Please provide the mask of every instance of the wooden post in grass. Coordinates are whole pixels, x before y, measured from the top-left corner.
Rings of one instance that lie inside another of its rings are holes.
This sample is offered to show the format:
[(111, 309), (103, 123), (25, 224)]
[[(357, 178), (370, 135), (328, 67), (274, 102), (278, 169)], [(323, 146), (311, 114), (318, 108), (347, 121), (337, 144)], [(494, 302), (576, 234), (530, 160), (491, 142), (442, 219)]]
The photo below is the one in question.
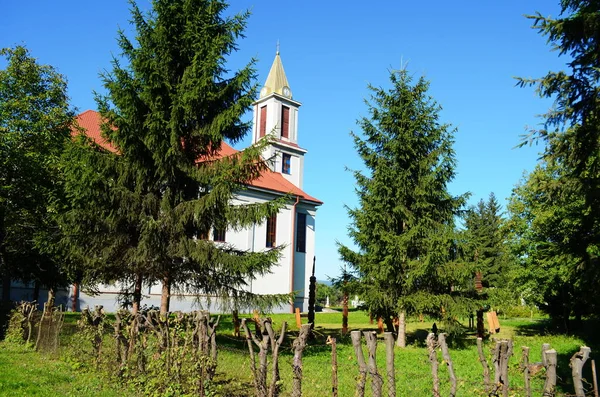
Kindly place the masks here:
[(332, 381), (332, 397), (338, 397), (338, 388), (337, 365), (337, 354), (336, 339), (328, 336), (327, 340), (327, 344), (331, 345)]
[(370, 331), (364, 331), (363, 334), (365, 338), (368, 350), (369, 357), (368, 360), (368, 370), (371, 377), (372, 393), (373, 397), (381, 397), (383, 384), (383, 380), (377, 369), (376, 357), (377, 343), (377, 336), (376, 332)]
[(435, 333), (429, 333), (426, 340), (426, 344), (428, 349), (429, 356), (429, 360), (431, 365), (432, 376), (433, 382), (433, 397), (440, 397), (439, 390), (438, 363), (437, 358), (437, 351), (436, 353), (437, 344), (435, 340)]
[(588, 360), (591, 350), (588, 346), (581, 346), (579, 352), (575, 353), (570, 360), (570, 366), (572, 369), (572, 374), (575, 393), (577, 397), (585, 397), (585, 390), (583, 386), (582, 375), (584, 363)]
[(543, 397), (551, 397), (555, 396), (555, 390), (557, 378), (557, 372), (556, 368), (557, 364), (557, 353), (555, 349), (552, 349), (545, 351), (546, 359), (546, 378), (543, 390)]
[(477, 347), (479, 356), (479, 360), (483, 368), (483, 377), (486, 394), (489, 390), (490, 384), (490, 373), (488, 364), (483, 351), (482, 340), (482, 338), (477, 338)]
[(384, 338), (386, 349), (386, 361), (387, 379), (388, 397), (395, 397), (396, 395), (395, 375), (394, 354), (394, 346), (395, 342), (394, 337), (392, 332), (384, 332)]
[(599, 397), (598, 390), (597, 376), (596, 371), (595, 360), (591, 359), (592, 371), (593, 384), (594, 392), (594, 397)]
[(542, 346), (542, 356), (541, 354), (542, 360), (542, 365), (545, 367), (547, 367), (547, 363), (546, 352), (547, 351), (551, 349), (551, 345), (548, 343), (544, 343)]
[(438, 343), (441, 348), (442, 354), (443, 359), (447, 366), (451, 385), (450, 393), (450, 397), (454, 397), (456, 395), (457, 385), (457, 380), (454, 372), (453, 365), (449, 352), (448, 347), (446, 342), (446, 338), (447, 334), (441, 333), (438, 337)]
[(365, 389), (367, 374), (367, 366), (365, 362), (361, 344), (361, 331), (352, 331), (351, 334), (352, 343), (353, 345), (359, 366), (359, 376), (357, 380), (355, 397), (364, 397)]
[(308, 338), (311, 331), (312, 324), (304, 324), (300, 329), (299, 336), (294, 340), (293, 344), (293, 348), (294, 354), (292, 366), (293, 370), (293, 378), (292, 397), (302, 397), (302, 374), (303, 370), (302, 361), (302, 357), (303, 351), (306, 346), (306, 342)]
[(298, 329), (301, 329), (302, 324), (301, 320), (301, 316), (300, 309), (298, 308), (295, 309), (295, 314), (296, 324)]
[(256, 393), (259, 393), (258, 375), (257, 375), (255, 358), (254, 349), (252, 344), (254, 339), (256, 339), (253, 333), (250, 332), (246, 323), (246, 317), (241, 322), (242, 329), (244, 330), (246, 336), (246, 340), (249, 351), (250, 357), (250, 364)]
[(502, 369), (502, 373), (503, 397), (508, 397), (509, 383), (508, 370), (509, 360), (512, 355), (513, 351), (513, 342), (511, 339), (503, 341), (503, 346)]
[(523, 346), (522, 345), (522, 349), (523, 357), (522, 355), (524, 379), (525, 396), (527, 397), (531, 397), (530, 377), (529, 368), (529, 347)]
[(280, 374), (278, 365), (279, 353), (280, 347), (284, 340), (287, 328), (287, 322), (283, 321), (280, 333), (279, 338), (275, 339), (275, 334), (273, 330), (271, 322), (265, 322), (265, 327), (269, 336), (270, 341), (271, 345), (272, 357), (272, 373), (271, 382), (268, 393), (268, 397), (278, 397), (280, 390)]

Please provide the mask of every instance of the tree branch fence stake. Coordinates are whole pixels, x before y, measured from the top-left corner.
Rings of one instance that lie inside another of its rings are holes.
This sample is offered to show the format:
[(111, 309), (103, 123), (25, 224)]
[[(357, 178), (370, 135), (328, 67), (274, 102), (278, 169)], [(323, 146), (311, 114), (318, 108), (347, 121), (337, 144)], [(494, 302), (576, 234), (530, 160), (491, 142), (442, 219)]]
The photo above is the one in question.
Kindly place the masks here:
[(384, 338), (386, 349), (386, 359), (387, 381), (388, 397), (396, 397), (395, 371), (394, 356), (394, 347), (395, 343), (393, 333), (391, 332), (384, 332)]
[(431, 365), (432, 376), (433, 382), (433, 397), (440, 397), (439, 390), (438, 364), (436, 348), (437, 346), (434, 333), (429, 333), (426, 340), (426, 344), (428, 349), (429, 356), (429, 360)]
[(577, 397), (585, 397), (585, 391), (582, 379), (583, 367), (588, 359), (591, 352), (590, 348), (586, 346), (581, 346), (579, 352), (575, 353), (570, 360), (570, 366), (572, 369), (572, 374), (575, 393)]
[(447, 366), (451, 385), (450, 397), (454, 397), (456, 395), (457, 387), (457, 381), (456, 376), (454, 372), (453, 365), (449, 352), (448, 347), (446, 342), (446, 338), (447, 334), (441, 333), (438, 337), (438, 343), (441, 348), (443, 358)]
[(337, 362), (337, 355), (336, 338), (333, 338), (329, 335), (327, 339), (327, 344), (331, 345), (331, 357), (332, 379), (332, 397), (338, 397), (338, 385)]
[(490, 387), (490, 372), (488, 364), (484, 354), (482, 342), (482, 338), (477, 338), (477, 347), (479, 356), (479, 360), (483, 368), (483, 377), (484, 385), (486, 393), (489, 391)]
[(594, 397), (599, 397), (598, 391), (597, 376), (596, 371), (595, 360), (592, 359), (591, 361), (592, 369), (593, 385), (594, 389)]
[(546, 380), (544, 386), (543, 393), (543, 397), (555, 397), (555, 392), (557, 377), (557, 372), (556, 368), (557, 364), (557, 353), (555, 349), (551, 349), (546, 351), (545, 352), (545, 356), (547, 365), (546, 368)]
[(359, 366), (359, 376), (357, 380), (355, 397), (364, 397), (367, 373), (367, 366), (365, 362), (361, 344), (361, 331), (351, 331), (351, 338)]
[(373, 331), (364, 331), (363, 334), (365, 338), (368, 350), (369, 355), (368, 364), (368, 371), (371, 376), (371, 380), (372, 392), (373, 397), (381, 397), (382, 394), (383, 380), (377, 369), (376, 355), (377, 345), (377, 333)]
[(531, 397), (530, 375), (529, 368), (529, 347), (523, 346), (522, 346), (522, 355), (524, 380), (525, 396), (527, 397)]
[(306, 324), (301, 327), (298, 337), (294, 340), (293, 345), (294, 354), (293, 361), (293, 380), (292, 397), (302, 397), (302, 374), (303, 370), (302, 363), (302, 357), (303, 351), (306, 345), (306, 342), (311, 332), (312, 324)]

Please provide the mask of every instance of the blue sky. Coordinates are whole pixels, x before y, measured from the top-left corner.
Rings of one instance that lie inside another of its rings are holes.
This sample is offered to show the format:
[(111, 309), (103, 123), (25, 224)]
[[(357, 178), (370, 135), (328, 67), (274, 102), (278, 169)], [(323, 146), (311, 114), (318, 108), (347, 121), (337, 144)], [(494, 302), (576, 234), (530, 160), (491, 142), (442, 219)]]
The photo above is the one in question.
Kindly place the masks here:
[[(232, 1), (228, 14), (250, 9), (251, 13), (245, 38), (239, 41), (240, 50), (231, 56), (228, 66), (234, 70), (255, 57), (259, 83), (264, 83), (279, 39), (282, 60), (295, 99), (303, 103), (299, 117), (299, 144), (306, 149), (304, 190), (325, 202), (317, 214), (317, 277), (336, 276), (340, 266), (335, 241), (350, 243), (347, 235), (348, 217), (343, 205), (356, 206), (353, 177), (344, 168), (360, 169), (361, 163), (355, 152), (349, 131), (359, 132), (355, 120), (367, 114), (364, 99), (369, 95), (367, 84), (388, 87), (389, 70), (405, 65), (417, 77), (424, 75), (431, 83), (430, 94), (443, 106), (442, 121), (456, 126), (455, 147), (458, 163), (456, 177), (449, 188), (454, 195), (470, 191), (472, 204), (494, 192), (503, 204), (525, 171), (532, 170), (542, 146), (514, 149), (527, 127), (535, 127), (541, 120), (535, 116), (546, 111), (552, 103), (536, 97), (534, 90), (516, 88), (514, 76), (539, 77), (549, 71), (563, 68), (565, 60), (551, 49), (523, 15), (538, 11), (545, 15), (559, 16), (558, 0), (508, 0), (497, 2), (475, 0), (453, 1), (302, 1)], [(24, 43), (41, 63), (54, 65), (68, 80), (72, 104), (80, 111), (95, 109), (92, 91), (102, 89), (98, 73), (110, 67), (111, 54), (120, 54), (115, 40), (118, 27), (129, 29), (127, 2), (122, 0), (88, 1), (4, 1), (0, 18), (0, 48)], [(141, 0), (140, 6), (147, 9), (149, 1)], [(249, 138), (238, 147), (249, 144)]]

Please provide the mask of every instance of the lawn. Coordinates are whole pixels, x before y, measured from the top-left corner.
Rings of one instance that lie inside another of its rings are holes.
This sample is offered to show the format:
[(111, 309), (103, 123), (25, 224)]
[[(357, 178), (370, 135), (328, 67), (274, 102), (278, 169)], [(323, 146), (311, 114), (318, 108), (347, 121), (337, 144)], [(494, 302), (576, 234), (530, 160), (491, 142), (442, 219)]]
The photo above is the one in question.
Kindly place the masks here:
[[(6, 343), (0, 343), (0, 394), (13, 396), (48, 395), (107, 396), (132, 394), (122, 390), (117, 391), (106, 386), (111, 383), (101, 375), (93, 374), (92, 366), (73, 354), (73, 341), (70, 335), (75, 326), (75, 316), (67, 319), (60, 360), (50, 359), (25, 348)], [(494, 337), (514, 339), (514, 354), (510, 361), (509, 372), (511, 395), (523, 395), (523, 376), (520, 368), (521, 346), (531, 347), (530, 362), (541, 361), (541, 344), (550, 343), (558, 352), (559, 393), (573, 393), (568, 362), (573, 353), (586, 344), (592, 348), (592, 358), (599, 347), (591, 323), (582, 329), (590, 331), (576, 335), (564, 335), (552, 332), (546, 319), (501, 319), (501, 332)], [(303, 395), (307, 397), (331, 395), (331, 347), (325, 344), (326, 337), (330, 335), (337, 338), (339, 391), (339, 396), (353, 396), (358, 368), (350, 338), (340, 336), (341, 313), (317, 313), (315, 337), (304, 350)], [(253, 396), (253, 385), (248, 351), (244, 339), (234, 337), (231, 316), (222, 316), (218, 332), (219, 351), (217, 373), (212, 389), (215, 395), (230, 396)], [(399, 396), (431, 396), (431, 373), (424, 342), (425, 337), (433, 325), (431, 321), (411, 321), (408, 325), (409, 347), (395, 350), (396, 386)], [(458, 381), (458, 395), (471, 396), (483, 396), (482, 368), (478, 358), (474, 336), (468, 332), (463, 336), (452, 341), (450, 351)], [(290, 332), (281, 350), (280, 367), (282, 382), (282, 396), (290, 396), (292, 380), (292, 341), (298, 331), (293, 315), (272, 315), (274, 330), (279, 330), (283, 321), (287, 321)], [(349, 326), (353, 329), (376, 329), (376, 324), (370, 324), (368, 316), (361, 312), (351, 312)], [(448, 373), (439, 355), (442, 395), (449, 395)], [(385, 348), (380, 342), (377, 352), (378, 369), (385, 380)], [(532, 379), (533, 395), (541, 395), (544, 378), (544, 370)], [(484, 346), (491, 367), (489, 351), (493, 344), (490, 339)], [(108, 330), (105, 349), (109, 351), (112, 338)], [(585, 377), (591, 379), (588, 362)], [(370, 396), (370, 384), (367, 384), (367, 396)]]

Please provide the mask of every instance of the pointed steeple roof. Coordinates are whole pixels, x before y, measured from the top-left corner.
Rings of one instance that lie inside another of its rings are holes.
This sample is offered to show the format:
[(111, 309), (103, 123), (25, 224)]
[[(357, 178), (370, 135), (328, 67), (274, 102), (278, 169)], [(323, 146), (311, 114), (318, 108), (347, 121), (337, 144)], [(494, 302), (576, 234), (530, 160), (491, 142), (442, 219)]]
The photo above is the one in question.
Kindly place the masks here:
[(260, 94), (261, 98), (266, 96), (272, 93), (276, 93), (286, 97), (291, 98), (291, 92), (289, 85), (283, 66), (279, 52), (277, 49), (276, 55), (264, 86)]

